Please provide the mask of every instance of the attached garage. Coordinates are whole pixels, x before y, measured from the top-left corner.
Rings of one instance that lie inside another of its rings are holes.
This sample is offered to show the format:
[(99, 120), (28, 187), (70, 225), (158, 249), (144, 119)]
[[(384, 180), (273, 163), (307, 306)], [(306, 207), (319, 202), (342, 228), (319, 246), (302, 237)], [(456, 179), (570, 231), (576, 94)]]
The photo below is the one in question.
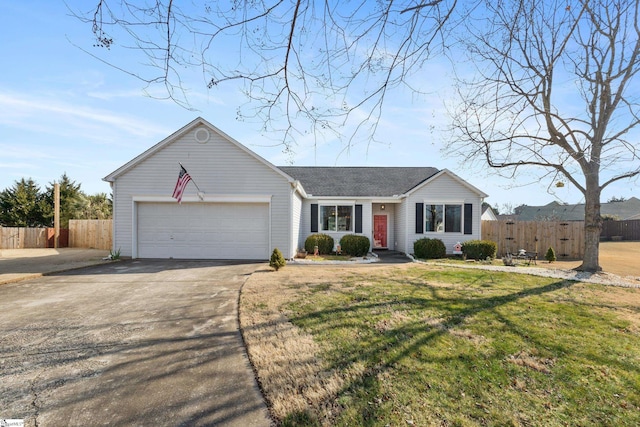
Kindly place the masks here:
[(134, 218), (137, 238), (137, 258), (215, 259), (234, 259), (263, 260), (269, 257), (270, 214), (269, 203), (208, 203), (198, 202), (178, 204), (174, 202), (136, 202)]

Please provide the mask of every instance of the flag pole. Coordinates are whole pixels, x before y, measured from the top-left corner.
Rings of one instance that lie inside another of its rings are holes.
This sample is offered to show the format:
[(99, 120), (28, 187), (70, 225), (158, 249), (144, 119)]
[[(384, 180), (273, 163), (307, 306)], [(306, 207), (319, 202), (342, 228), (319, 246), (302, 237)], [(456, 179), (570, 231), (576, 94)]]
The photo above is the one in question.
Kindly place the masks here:
[[(191, 176), (191, 181), (196, 187), (198, 191), (198, 192), (202, 192), (195, 181), (194, 182), (193, 178), (189, 173), (189, 176)], [(186, 171), (186, 169), (179, 161), (179, 165)], [(187, 172), (188, 174), (188, 171)]]

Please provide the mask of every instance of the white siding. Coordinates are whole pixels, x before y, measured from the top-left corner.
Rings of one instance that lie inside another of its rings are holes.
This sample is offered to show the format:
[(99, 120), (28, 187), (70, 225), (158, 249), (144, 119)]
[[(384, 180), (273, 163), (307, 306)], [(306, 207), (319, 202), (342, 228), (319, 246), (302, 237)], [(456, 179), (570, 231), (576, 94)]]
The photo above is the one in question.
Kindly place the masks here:
[[(409, 227), (409, 222), (407, 216), (408, 212), (407, 208), (408, 204), (405, 198), (402, 203), (396, 206), (395, 213), (396, 211), (395, 217), (394, 232), (396, 237), (397, 243), (396, 250), (407, 253), (413, 253), (413, 243), (411, 243), (411, 249), (409, 252), (407, 249), (407, 238), (409, 231), (407, 227)], [(415, 223), (414, 227), (412, 231), (415, 231)]]
[[(481, 197), (476, 193), (449, 175), (445, 173), (428, 182), (404, 199), (401, 215), (407, 223), (402, 225), (407, 229), (408, 237), (400, 250), (409, 253), (413, 253), (413, 244), (415, 240), (425, 237), (442, 239), (449, 255), (453, 252), (453, 244), (481, 238)], [(415, 203), (451, 203), (469, 203), (473, 204), (472, 234), (467, 235), (463, 233), (464, 229), (459, 233), (443, 233), (431, 232), (420, 234), (415, 234)]]
[(302, 206), (303, 204), (301, 195), (295, 190), (292, 195), (292, 221), (291, 225), (292, 229), (291, 248), (291, 252), (288, 257), (293, 258), (295, 254), (298, 249), (304, 249), (304, 241), (300, 242), (300, 237), (302, 233)]
[[(194, 132), (199, 126), (179, 137), (116, 178), (114, 188), (114, 249), (120, 249), (123, 256), (131, 256), (133, 244), (133, 197), (171, 197), (179, 171), (178, 161), (182, 163), (207, 198), (219, 196), (271, 196), (271, 206), (271, 250), (277, 246), (284, 254), (290, 254), (296, 249), (291, 247), (291, 230), (289, 226), (292, 200), (290, 186), (286, 178), (258, 159), (252, 156), (213, 130), (210, 130), (211, 138), (207, 143), (201, 144), (194, 139)], [(198, 198), (197, 189), (193, 183), (189, 183), (185, 192), (185, 197)]]

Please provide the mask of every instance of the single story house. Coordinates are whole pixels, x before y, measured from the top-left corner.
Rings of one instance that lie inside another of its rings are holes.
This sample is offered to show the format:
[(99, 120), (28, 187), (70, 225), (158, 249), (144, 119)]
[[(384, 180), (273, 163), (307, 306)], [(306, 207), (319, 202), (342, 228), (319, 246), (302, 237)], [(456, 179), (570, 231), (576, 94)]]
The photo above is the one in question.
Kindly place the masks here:
[[(274, 248), (279, 248), (286, 258), (293, 258), (311, 233), (327, 233), (337, 242), (346, 234), (359, 234), (369, 238), (373, 249), (390, 249), (412, 254), (414, 241), (422, 237), (441, 238), (450, 253), (456, 243), (481, 238), (481, 206), (486, 194), (449, 171), (426, 167), (276, 167), (202, 118), (198, 118), (103, 178), (113, 187), (113, 249), (121, 251), (121, 255), (136, 258), (237, 259), (267, 260)], [(180, 204), (172, 196), (182, 164), (192, 179), (187, 185)]]

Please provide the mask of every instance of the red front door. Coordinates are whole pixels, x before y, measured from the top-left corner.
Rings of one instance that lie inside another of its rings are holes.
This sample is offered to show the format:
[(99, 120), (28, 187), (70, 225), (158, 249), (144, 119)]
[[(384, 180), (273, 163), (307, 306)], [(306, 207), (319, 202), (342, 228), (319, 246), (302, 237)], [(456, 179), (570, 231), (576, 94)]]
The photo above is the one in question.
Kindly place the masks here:
[(387, 215), (374, 215), (374, 247), (381, 248), (387, 248)]

